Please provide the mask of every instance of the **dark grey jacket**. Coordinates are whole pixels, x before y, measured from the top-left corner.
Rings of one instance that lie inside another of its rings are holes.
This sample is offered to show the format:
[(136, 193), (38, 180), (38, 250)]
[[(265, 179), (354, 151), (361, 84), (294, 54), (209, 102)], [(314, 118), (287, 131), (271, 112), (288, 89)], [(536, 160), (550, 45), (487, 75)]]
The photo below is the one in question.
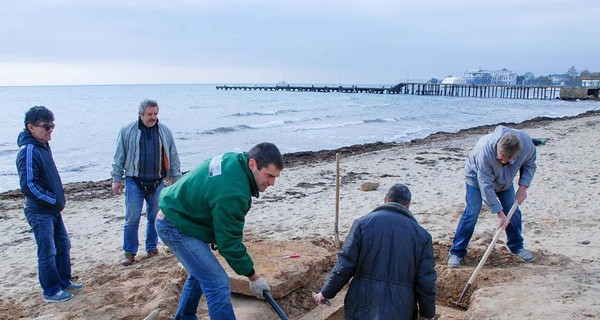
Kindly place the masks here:
[(399, 204), (388, 202), (355, 221), (338, 255), (337, 262), (321, 291), (324, 297), (330, 299), (334, 297), (351, 278), (353, 278), (344, 301), (345, 319), (378, 319), (382, 320), (395, 319), (415, 319), (418, 314), (427, 318), (435, 317), (435, 285), (436, 277), (431, 235), (419, 225), (408, 209)]

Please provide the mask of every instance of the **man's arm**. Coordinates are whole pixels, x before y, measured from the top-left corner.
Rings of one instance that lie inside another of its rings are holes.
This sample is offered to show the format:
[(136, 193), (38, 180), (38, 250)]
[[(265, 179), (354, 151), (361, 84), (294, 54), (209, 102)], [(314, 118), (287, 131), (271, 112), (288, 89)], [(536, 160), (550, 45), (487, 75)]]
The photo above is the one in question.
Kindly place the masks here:
[(20, 156), (17, 164), (20, 181), (20, 188), (22, 192), (26, 197), (39, 200), (51, 206), (62, 208), (64, 204), (52, 191), (45, 188), (39, 183), (41, 161), (44, 161), (35, 153), (35, 146), (32, 144), (27, 144), (21, 152), (24, 152), (23, 156)]
[(502, 204), (501, 204), (496, 195), (494, 187), (494, 181), (495, 179), (494, 174), (490, 160), (485, 158), (481, 158), (477, 166), (477, 178), (483, 201), (490, 209), (492, 212), (497, 214), (503, 210)]
[(113, 158), (111, 175), (113, 180), (112, 185), (112, 190), (115, 195), (117, 195), (123, 192), (123, 180), (125, 160), (126, 160), (127, 144), (125, 137), (125, 128), (122, 128), (119, 133), (117, 139), (116, 144), (116, 148), (115, 153)]
[(326, 299), (332, 299), (348, 282), (355, 274), (360, 252), (359, 245), (361, 241), (361, 235), (359, 221), (355, 221), (352, 226), (344, 243), (342, 249), (338, 255), (336, 263), (328, 279), (321, 289), (321, 296)]

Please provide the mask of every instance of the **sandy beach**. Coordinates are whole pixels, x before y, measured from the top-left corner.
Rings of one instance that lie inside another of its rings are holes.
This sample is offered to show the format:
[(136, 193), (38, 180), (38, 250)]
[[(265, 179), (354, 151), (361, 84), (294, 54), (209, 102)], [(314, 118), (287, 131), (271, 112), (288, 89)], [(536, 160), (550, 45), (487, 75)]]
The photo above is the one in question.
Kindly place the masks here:
[[(545, 143), (537, 147), (537, 172), (522, 208), (525, 245), (535, 256), (534, 263), (523, 263), (503, 246), (506, 237), (502, 235), (467, 299), (468, 310), (454, 309), (450, 301), (458, 297), (494, 235), (497, 218), (483, 210), (462, 269), (452, 269), (445, 265), (456, 225), (464, 207), (464, 161), (479, 137), (494, 130), (494, 126), (484, 126), (453, 133), (439, 133), (407, 143), (359, 145), (332, 151), (306, 152), (284, 155), (287, 167), (275, 184), (255, 200), (246, 220), (246, 241), (320, 242), (330, 246), (334, 237), (336, 193), (336, 152), (340, 155), (339, 231), (342, 241), (355, 219), (369, 212), (383, 201), (385, 191), (394, 183), (401, 182), (409, 186), (413, 195), (411, 210), (419, 222), (433, 235), (438, 279), (438, 319), (600, 319), (600, 260), (598, 246), (600, 242), (600, 218), (597, 214), (600, 208), (600, 151), (599, 147), (600, 112), (589, 112), (575, 117), (558, 119), (540, 118), (508, 126), (526, 130), (532, 138), (542, 139)], [(144, 259), (142, 251), (138, 255), (141, 261), (130, 267), (120, 266), (124, 213), (123, 196), (113, 196), (107, 181), (66, 184), (68, 200), (62, 216), (71, 237), (73, 276), (87, 286), (68, 302), (47, 305), (43, 300), (37, 277), (36, 245), (22, 211), (23, 199), (18, 190), (0, 194), (0, 319), (142, 319), (157, 307), (162, 309), (160, 319), (172, 318), (178, 299), (183, 275), (177, 262), (161, 243), (159, 258)], [(375, 191), (362, 191), (360, 185), (366, 182), (379, 183)], [(144, 219), (139, 230), (145, 230)], [(301, 310), (292, 312), (298, 318)]]

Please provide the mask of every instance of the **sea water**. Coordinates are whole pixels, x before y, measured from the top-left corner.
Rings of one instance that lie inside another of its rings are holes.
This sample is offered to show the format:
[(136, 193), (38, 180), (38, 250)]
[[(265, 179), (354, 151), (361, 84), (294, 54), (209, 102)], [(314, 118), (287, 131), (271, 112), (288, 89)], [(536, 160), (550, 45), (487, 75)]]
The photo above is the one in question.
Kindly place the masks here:
[(19, 188), (15, 159), (18, 150), (16, 139), (23, 127), (24, 113), (33, 105), (44, 105), (54, 112), (56, 125), (50, 143), (55, 161), (64, 183), (80, 181), (96, 181), (110, 178), (111, 164), (115, 149), (116, 138), (120, 128), (138, 117), (138, 104), (145, 98), (156, 99), (160, 107), (158, 119), (172, 130), (180, 157), (182, 171), (190, 170), (208, 157), (229, 151), (242, 152), (260, 142), (266, 141), (275, 143), (283, 153), (302, 151), (315, 151), (371, 142), (404, 142), (440, 131), (451, 132), (475, 126), (505, 122), (519, 122), (540, 116), (551, 117), (573, 116), (589, 110), (599, 110), (600, 106), (598, 102), (547, 100), (527, 100), (349, 93), (325, 93), (258, 91), (217, 91), (214, 85), (99, 85), (84, 86), (0, 87), (0, 192)]

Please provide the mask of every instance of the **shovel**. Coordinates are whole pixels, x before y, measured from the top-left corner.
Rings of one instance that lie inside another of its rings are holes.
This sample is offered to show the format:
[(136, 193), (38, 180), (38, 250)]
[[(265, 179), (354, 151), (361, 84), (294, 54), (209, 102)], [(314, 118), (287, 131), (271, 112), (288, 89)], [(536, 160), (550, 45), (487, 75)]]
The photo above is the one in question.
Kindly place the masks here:
[[(490, 244), (467, 283), (460, 296), (457, 301), (454, 301), (454, 304), (458, 306), (466, 309), (466, 306), (459, 304), (475, 281), (479, 273), (483, 267), (494, 246), (498, 239), (500, 235), (505, 228), (499, 228), (496, 232)], [(509, 212), (507, 216), (508, 222), (518, 207), (518, 203), (515, 201)]]
[(263, 293), (263, 297), (266, 299), (277, 314), (282, 320), (288, 320), (288, 318), (283, 311), (275, 301), (272, 297), (268, 291), (264, 290)]

